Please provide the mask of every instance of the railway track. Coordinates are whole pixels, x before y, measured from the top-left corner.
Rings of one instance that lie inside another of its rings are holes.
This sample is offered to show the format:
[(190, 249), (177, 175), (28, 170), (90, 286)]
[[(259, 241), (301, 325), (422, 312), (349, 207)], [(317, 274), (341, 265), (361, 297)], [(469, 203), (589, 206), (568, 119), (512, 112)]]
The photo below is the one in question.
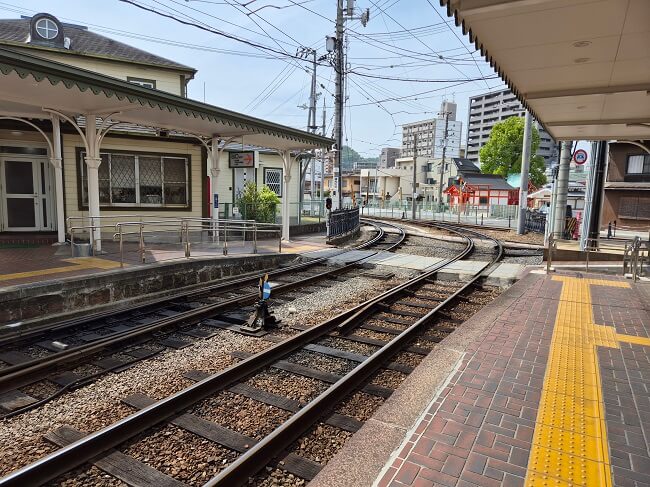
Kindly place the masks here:
[[(107, 373), (123, 370), (168, 349), (178, 349), (190, 345), (192, 341), (210, 337), (219, 329), (238, 329), (252, 310), (251, 306), (258, 298), (257, 284), (260, 276), (256, 275), (233, 279), (189, 292), (184, 292), (136, 307), (92, 314), (88, 316), (55, 323), (48, 327), (0, 338), (0, 360), (7, 365), (0, 369), (0, 404), (0, 417), (11, 417), (40, 406), (66, 392), (86, 385)], [(365, 257), (354, 259), (340, 267), (319, 271), (318, 267), (324, 265), (328, 258), (320, 258), (268, 272), (273, 285), (273, 304), (290, 301), (293, 295), (302, 295), (329, 285), (325, 282), (338, 278), (355, 269)], [(372, 224), (376, 231), (375, 237), (349, 250), (369, 249), (390, 250), (404, 242), (405, 233), (390, 223)], [(44, 398), (33, 398), (19, 390), (44, 381), (51, 392)], [(79, 374), (70, 370), (75, 367), (89, 364), (88, 372)], [(384, 228), (392, 230), (389, 238)], [(2, 408), (1, 404), (15, 406)]]
[[(292, 444), (319, 422), (354, 433), (361, 425), (361, 421), (347, 415), (334, 412), (335, 406), (356, 391), (380, 398), (390, 396), (391, 388), (368, 382), (380, 370), (406, 374), (413, 368), (393, 359), (402, 351), (423, 355), (431, 351), (431, 346), (453, 331), (460, 321), (453, 314), (483, 292), (475, 286), (484, 273), (503, 256), (503, 249), (498, 241), (468, 229), (459, 230), (451, 225), (441, 225), (445, 230), (463, 235), (466, 245), (455, 257), (442, 262), (418, 276), (290, 338), (281, 340), (273, 346), (257, 354), (233, 353), (241, 362), (211, 376), (196, 370), (187, 374), (196, 384), (158, 402), (141, 395), (131, 395), (123, 401), (139, 411), (101, 430), (86, 436), (70, 428), (60, 428), (48, 436), (60, 449), (0, 480), (0, 486), (37, 485), (57, 478), (89, 462), (131, 485), (183, 485), (180, 481), (120, 451), (121, 446), (152, 435), (163, 424), (169, 424), (228, 449), (235, 458), (204, 485), (241, 485), (266, 465), (277, 465), (293, 475), (309, 480), (317, 473), (321, 465), (292, 451)], [(222, 394), (236, 394), (285, 412), (289, 416), (262, 438), (255, 438), (203, 418), (196, 413), (205, 402)], [(251, 381), (271, 370), (313, 379), (328, 385), (326, 389), (306, 405), (252, 385)], [(475, 249), (474, 239), (490, 240), (494, 246), (493, 258), (469, 281), (451, 285), (435, 281), (436, 273), (450, 263), (471, 256)], [(309, 366), (303, 359), (306, 354), (349, 364), (338, 373)], [(369, 353), (358, 353), (358, 345), (372, 348)]]

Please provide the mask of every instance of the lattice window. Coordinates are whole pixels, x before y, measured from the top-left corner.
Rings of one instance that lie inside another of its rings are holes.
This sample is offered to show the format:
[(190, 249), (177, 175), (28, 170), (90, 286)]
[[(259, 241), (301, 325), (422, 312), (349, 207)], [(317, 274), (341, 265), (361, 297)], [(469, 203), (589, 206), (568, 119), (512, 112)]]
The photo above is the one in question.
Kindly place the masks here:
[(111, 203), (136, 203), (136, 170), (135, 166), (136, 162), (135, 156), (120, 154), (110, 154), (110, 173), (111, 195)]
[(187, 187), (186, 160), (182, 158), (171, 158), (165, 157), (163, 160), (164, 167), (163, 171), (164, 175), (164, 198), (165, 204), (183, 205), (187, 203)]
[(282, 196), (282, 169), (278, 168), (265, 168), (264, 173), (264, 184), (270, 188), (273, 191), (280, 197)]
[(162, 183), (161, 158), (157, 156), (138, 156), (139, 170), (140, 200), (141, 204), (154, 204), (159, 205), (163, 203), (162, 194), (163, 196)]
[[(187, 158), (182, 157), (168, 157), (152, 154), (127, 154), (110, 152), (101, 154), (102, 162), (98, 170), (100, 202), (103, 206), (188, 206), (189, 167)], [(87, 168), (85, 162), (85, 152), (80, 152), (79, 164), (81, 177), (82, 199), (83, 204), (88, 204)]]

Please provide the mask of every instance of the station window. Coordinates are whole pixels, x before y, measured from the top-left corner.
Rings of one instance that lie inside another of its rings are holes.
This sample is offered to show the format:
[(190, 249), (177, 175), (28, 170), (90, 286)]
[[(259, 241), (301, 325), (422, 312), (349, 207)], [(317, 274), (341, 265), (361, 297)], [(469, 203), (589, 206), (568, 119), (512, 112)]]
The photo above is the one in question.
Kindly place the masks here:
[(267, 186), (273, 191), (280, 197), (282, 197), (282, 168), (264, 168), (264, 184)]
[[(99, 198), (101, 206), (134, 207), (189, 207), (189, 188), (190, 160), (188, 156), (160, 154), (112, 152), (108, 151), (100, 154), (102, 161), (99, 167)], [(88, 206), (88, 193), (87, 170), (85, 162), (85, 152), (79, 151), (78, 156), (81, 178), (81, 206)]]
[(131, 77), (127, 77), (127, 81), (130, 83), (139, 85), (147, 88), (156, 89), (156, 80), (147, 79)]
[(626, 172), (626, 174), (650, 174), (650, 155), (633, 155), (628, 157)]

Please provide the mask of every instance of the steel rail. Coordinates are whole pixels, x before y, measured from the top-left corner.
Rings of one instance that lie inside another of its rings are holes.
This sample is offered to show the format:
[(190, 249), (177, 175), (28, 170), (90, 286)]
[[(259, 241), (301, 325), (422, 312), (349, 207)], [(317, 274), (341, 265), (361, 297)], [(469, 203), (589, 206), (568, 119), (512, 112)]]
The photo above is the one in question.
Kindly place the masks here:
[[(263, 468), (315, 424), (326, 412), (331, 410), (345, 397), (355, 390), (385, 363), (392, 356), (404, 347), (418, 333), (420, 328), (429, 322), (436, 314), (477, 282), (491, 266), (499, 261), (503, 254), (502, 245), (495, 239), (482, 235), (498, 243), (499, 252), (493, 261), (488, 263), (467, 283), (388, 343), (374, 353), (367, 359), (291, 417), (280, 426), (205, 484), (204, 487), (228, 486), (233, 487), (244, 485), (252, 475)], [(473, 244), (462, 252), (463, 256), (468, 255), (473, 250)], [(463, 257), (456, 257), (453, 261)]]
[[(38, 485), (51, 480), (79, 466), (167, 419), (171, 416), (220, 391), (292, 353), (302, 348), (307, 344), (335, 330), (337, 325), (369, 303), (382, 301), (421, 283), (423, 279), (431, 276), (436, 270), (431, 271), (393, 288), (359, 305), (271, 347), (201, 381), (175, 394), (141, 410), (99, 431), (92, 433), (77, 441), (50, 454), (45, 457), (10, 474), (0, 480), (0, 487), (32, 485)], [(472, 246), (469, 242), (464, 252), (471, 251)], [(441, 263), (441, 268), (448, 263)]]
[[(48, 324), (25, 332), (15, 332), (8, 336), (0, 336), (0, 347), (6, 347), (33, 337), (74, 326), (79, 326), (100, 319), (128, 311), (132, 311), (183, 298), (189, 298), (216, 290), (227, 290), (232, 287), (236, 287), (252, 280), (256, 280), (259, 274), (255, 274), (255, 276), (231, 279), (194, 290), (168, 295), (162, 298), (147, 301), (137, 305), (128, 305), (116, 307), (103, 311), (89, 314), (79, 317)], [(271, 276), (282, 275), (293, 271), (311, 268), (324, 262), (332, 256), (328, 256), (266, 272)], [(350, 250), (358, 250), (375, 245), (383, 236), (383, 231), (380, 226), (376, 225), (378, 234), (371, 239)], [(339, 255), (349, 251), (344, 249)]]
[[(8, 336), (0, 336), (0, 347), (16, 346), (18, 343), (56, 331), (76, 326), (81, 326), (90, 322), (125, 312), (144, 309), (170, 301), (198, 296), (215, 290), (224, 291), (239, 287), (243, 284), (257, 280), (259, 273), (255, 273), (254, 275), (240, 278), (236, 278), (213, 284), (197, 289), (169, 295), (158, 299), (151, 300), (135, 305), (125, 305), (71, 319), (48, 324), (25, 332), (15, 332)], [(318, 258), (305, 262), (266, 272), (272, 277), (310, 268), (321, 264), (333, 256)], [(360, 250), (375, 245), (383, 239), (384, 232), (380, 225), (374, 225), (378, 233), (371, 239), (349, 250), (342, 250), (338, 255), (354, 250)], [(1, 369), (0, 374), (6, 373), (7, 369)], [(402, 234), (400, 242), (406, 237)], [(388, 224), (388, 226), (397, 226)]]
[[(48, 356), (39, 358), (0, 370), (0, 394), (10, 391), (45, 378), (49, 375), (67, 366), (73, 365), (104, 351), (127, 343), (133, 339), (152, 334), (180, 324), (191, 324), (209, 317), (222, 310), (238, 305), (250, 304), (258, 299), (258, 293), (249, 294), (184, 312), (139, 327), (114, 334), (101, 339)], [(357, 259), (341, 267), (307, 277), (298, 281), (278, 285), (273, 288), (275, 292), (285, 292), (324, 278), (341, 274), (353, 269), (361, 261), (370, 257), (366, 256)], [(381, 238), (382, 230), (377, 237)], [(375, 238), (368, 242), (376, 242)]]

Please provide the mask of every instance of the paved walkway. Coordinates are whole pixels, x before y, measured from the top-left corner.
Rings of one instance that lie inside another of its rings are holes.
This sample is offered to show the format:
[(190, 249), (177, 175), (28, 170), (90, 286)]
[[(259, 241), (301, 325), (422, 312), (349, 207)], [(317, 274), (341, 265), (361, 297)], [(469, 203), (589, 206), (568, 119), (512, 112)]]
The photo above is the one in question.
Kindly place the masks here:
[[(116, 243), (104, 241), (102, 253), (94, 257), (71, 257), (70, 247), (66, 245), (59, 246), (41, 245), (25, 248), (0, 248), (0, 288), (10, 286), (92, 274), (121, 267), (119, 247)], [(145, 254), (145, 265), (160, 262), (186, 259), (184, 249), (178, 244), (148, 244)], [(328, 248), (324, 235), (315, 234), (296, 237), (289, 242), (282, 242), (282, 253), (301, 253)], [(222, 244), (212, 244), (208, 242), (192, 243), (191, 258), (224, 258)], [(126, 243), (124, 247), (124, 268), (143, 265), (137, 244)], [(228, 243), (228, 256), (254, 255), (252, 242), (233, 241)], [(262, 254), (279, 252), (278, 240), (258, 242), (257, 253)]]
[(467, 349), (459, 368), (432, 402), (376, 483), (380, 486), (480, 486), (595, 486), (650, 487), (650, 286), (605, 276), (540, 275), (530, 279), (523, 294), (486, 328), (486, 332)]

